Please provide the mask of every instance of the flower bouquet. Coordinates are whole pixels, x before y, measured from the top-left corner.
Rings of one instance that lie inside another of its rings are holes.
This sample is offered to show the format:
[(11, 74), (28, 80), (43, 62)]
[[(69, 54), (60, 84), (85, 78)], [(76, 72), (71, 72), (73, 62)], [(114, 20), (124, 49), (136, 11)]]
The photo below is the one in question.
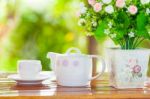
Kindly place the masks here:
[(80, 9), (79, 14), (80, 18), (78, 22), (79, 25), (84, 27), (89, 34), (91, 31), (91, 34), (98, 38), (105, 35), (110, 37), (115, 43), (120, 45), (122, 49), (133, 49), (137, 48), (140, 43), (144, 40), (146, 39), (150, 39), (150, 0), (89, 0), (85, 3), (80, 3)]
[(146, 75), (148, 64), (150, 54), (150, 50), (148, 49), (137, 49), (137, 48), (142, 41), (146, 39), (150, 40), (150, 0), (88, 0), (84, 3), (80, 3), (79, 19), (78, 23), (79, 25), (84, 27), (87, 32), (99, 39), (104, 36), (108, 36), (109, 37), (113, 40), (115, 44), (119, 44), (121, 48), (113, 48), (108, 50), (108, 59), (110, 67), (109, 66), (110, 72), (110, 84), (115, 87), (118, 88), (142, 88), (147, 76)]

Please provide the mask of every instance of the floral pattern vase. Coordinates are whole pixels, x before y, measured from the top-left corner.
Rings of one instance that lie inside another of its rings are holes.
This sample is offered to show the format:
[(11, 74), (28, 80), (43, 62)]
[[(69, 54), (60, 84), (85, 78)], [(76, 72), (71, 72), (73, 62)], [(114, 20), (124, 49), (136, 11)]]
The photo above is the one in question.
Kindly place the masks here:
[(110, 85), (116, 88), (122, 89), (127, 88), (143, 88), (144, 86), (144, 81), (146, 80), (147, 76), (146, 76), (148, 65), (149, 58), (150, 54), (150, 50), (146, 49), (127, 50), (125, 50), (117, 49), (113, 48), (115, 49), (109, 49), (108, 52), (108, 60), (110, 75)]

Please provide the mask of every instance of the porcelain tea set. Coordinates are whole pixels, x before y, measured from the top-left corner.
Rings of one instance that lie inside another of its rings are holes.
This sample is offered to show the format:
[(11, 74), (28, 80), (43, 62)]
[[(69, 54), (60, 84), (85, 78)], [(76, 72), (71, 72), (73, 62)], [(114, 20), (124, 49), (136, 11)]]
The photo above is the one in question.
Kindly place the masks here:
[[(90, 84), (91, 80), (93, 80), (99, 77), (104, 73), (105, 69), (105, 62), (103, 58), (99, 56), (95, 55), (90, 55), (82, 54), (80, 50), (77, 48), (69, 48), (66, 52), (65, 54), (61, 54), (52, 52), (48, 52), (47, 57), (48, 58), (50, 58), (50, 61), (52, 69), (53, 70), (56, 77), (56, 80), (58, 85), (67, 86), (86, 86)], [(38, 84), (45, 80), (49, 78), (50, 76), (42, 74), (41, 75), (42, 66), (40, 61), (38, 60), (21, 60), (19, 61), (18, 62), (18, 74), (16, 74), (8, 76), (8, 78), (15, 80), (18, 84), (30, 85), (34, 84)], [(100, 61), (102, 65), (101, 72), (96, 75), (97, 76), (92, 77), (93, 58), (97, 59), (97, 61)]]

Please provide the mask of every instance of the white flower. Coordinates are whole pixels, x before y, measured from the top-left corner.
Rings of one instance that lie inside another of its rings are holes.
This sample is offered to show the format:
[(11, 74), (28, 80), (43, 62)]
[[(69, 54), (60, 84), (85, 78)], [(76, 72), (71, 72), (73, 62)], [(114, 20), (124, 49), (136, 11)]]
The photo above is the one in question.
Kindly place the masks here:
[(135, 33), (134, 32), (130, 32), (128, 35), (130, 38), (135, 37)]
[(86, 20), (82, 18), (78, 21), (78, 25), (81, 26), (85, 25), (86, 24)]
[(105, 7), (105, 11), (110, 14), (112, 14), (114, 11), (114, 9), (112, 5), (109, 5)]
[(82, 14), (86, 13), (87, 9), (88, 8), (84, 7), (80, 9), (80, 13)]
[(111, 39), (112, 38), (115, 38), (116, 36), (116, 34), (110, 34)]
[(85, 5), (82, 1), (80, 4), (80, 14), (82, 14), (86, 13), (87, 9), (85, 6)]
[(107, 4), (111, 3), (112, 0), (103, 0), (101, 1), (105, 4)]
[(110, 35), (110, 30), (109, 29), (105, 29), (104, 32), (104, 34), (108, 35), (109, 33)]
[(96, 21), (92, 21), (92, 26), (95, 27), (97, 26), (97, 22)]
[(80, 2), (79, 6), (81, 7), (79, 8), (85, 7), (85, 4), (82, 2)]
[(142, 5), (150, 3), (150, 0), (140, 0), (141, 4), (144, 4)]
[(101, 11), (102, 9), (102, 3), (100, 2), (98, 3), (94, 3), (96, 4), (92, 7), (94, 7), (94, 11), (97, 12)]
[(148, 7), (146, 10), (146, 14), (149, 15), (150, 13), (150, 9)]
[(89, 32), (88, 33), (87, 31), (86, 36), (92, 36), (93, 34)]
[(85, 7), (85, 4), (82, 2), (80, 2), (79, 6), (81, 7), (79, 8)]
[(137, 7), (134, 5), (130, 5), (128, 8), (128, 12), (133, 15), (137, 13), (138, 11)]
[(108, 25), (109, 28), (112, 28), (112, 22), (109, 22)]
[(123, 8), (125, 5), (125, 0), (117, 0), (116, 3), (116, 7), (121, 8)]

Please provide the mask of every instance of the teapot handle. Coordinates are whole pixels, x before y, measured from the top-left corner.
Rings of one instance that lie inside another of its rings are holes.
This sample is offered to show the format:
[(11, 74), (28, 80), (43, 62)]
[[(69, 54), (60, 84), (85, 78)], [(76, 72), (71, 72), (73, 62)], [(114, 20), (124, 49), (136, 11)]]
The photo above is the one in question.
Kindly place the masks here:
[(102, 69), (100, 73), (99, 73), (95, 76), (88, 80), (93, 80), (98, 78), (98, 77), (102, 76), (105, 70), (106, 66), (104, 59), (102, 57), (95, 55), (90, 55), (91, 58), (97, 58), (100, 62), (101, 60), (102, 65)]
[(71, 47), (73, 48), (69, 48), (66, 53), (67, 54), (69, 54), (73, 51), (75, 51), (75, 53), (81, 54), (81, 51), (77, 48)]

